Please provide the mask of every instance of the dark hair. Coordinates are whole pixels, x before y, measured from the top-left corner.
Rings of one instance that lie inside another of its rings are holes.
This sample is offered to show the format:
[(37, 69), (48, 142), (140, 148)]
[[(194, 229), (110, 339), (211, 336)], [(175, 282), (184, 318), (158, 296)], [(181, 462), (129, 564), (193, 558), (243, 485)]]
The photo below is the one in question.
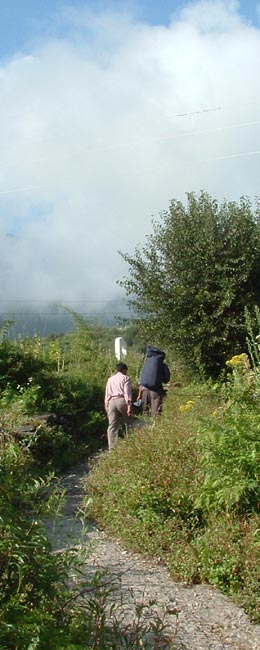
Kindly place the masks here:
[(117, 372), (123, 372), (121, 373), (126, 374), (128, 368), (126, 364), (124, 363), (118, 363), (116, 367)]

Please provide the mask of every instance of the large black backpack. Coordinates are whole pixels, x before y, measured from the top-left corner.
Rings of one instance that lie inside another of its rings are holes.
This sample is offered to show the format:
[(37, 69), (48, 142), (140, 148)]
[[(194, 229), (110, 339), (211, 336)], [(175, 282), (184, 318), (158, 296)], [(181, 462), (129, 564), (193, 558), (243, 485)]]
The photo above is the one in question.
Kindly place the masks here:
[(162, 388), (162, 383), (166, 383), (169, 381), (170, 377), (168, 366), (164, 363), (165, 353), (158, 349), (147, 345), (147, 354), (142, 370), (140, 378), (140, 385), (152, 390), (157, 390)]

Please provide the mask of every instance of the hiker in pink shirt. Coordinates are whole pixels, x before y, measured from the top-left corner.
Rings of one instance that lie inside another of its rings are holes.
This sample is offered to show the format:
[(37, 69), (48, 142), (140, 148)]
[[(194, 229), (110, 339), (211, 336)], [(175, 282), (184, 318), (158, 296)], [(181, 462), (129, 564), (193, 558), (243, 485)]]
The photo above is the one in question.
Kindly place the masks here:
[(126, 427), (126, 431), (128, 429), (129, 419), (132, 413), (132, 389), (130, 379), (127, 375), (127, 366), (123, 363), (118, 363), (116, 367), (116, 373), (109, 378), (106, 385), (105, 396), (105, 408), (108, 419), (108, 423), (107, 435), (109, 452), (113, 447), (118, 438), (118, 434), (120, 426), (120, 416), (122, 417)]

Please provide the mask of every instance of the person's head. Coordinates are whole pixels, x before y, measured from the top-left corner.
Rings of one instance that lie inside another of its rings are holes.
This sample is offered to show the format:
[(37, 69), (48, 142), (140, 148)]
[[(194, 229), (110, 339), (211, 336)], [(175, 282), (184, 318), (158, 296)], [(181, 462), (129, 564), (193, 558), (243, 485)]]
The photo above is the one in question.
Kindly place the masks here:
[(118, 363), (116, 367), (116, 371), (125, 374), (127, 373), (127, 369), (128, 369), (126, 364), (124, 363)]

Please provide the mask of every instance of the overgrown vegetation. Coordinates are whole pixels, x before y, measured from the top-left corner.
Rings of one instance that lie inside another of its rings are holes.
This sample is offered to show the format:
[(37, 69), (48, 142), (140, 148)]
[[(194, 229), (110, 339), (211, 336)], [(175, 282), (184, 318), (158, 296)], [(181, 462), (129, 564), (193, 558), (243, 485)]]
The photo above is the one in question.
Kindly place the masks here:
[(143, 250), (136, 250), (136, 257), (124, 256), (130, 267), (130, 278), (122, 282), (141, 320), (124, 331), (89, 327), (81, 316), (68, 309), (76, 324), (75, 332), (55, 337), (8, 340), (8, 320), (0, 328), (0, 642), (2, 650), (47, 650), (51, 637), (53, 650), (160, 648), (167, 640), (166, 624), (152, 611), (153, 603), (136, 604), (134, 621), (129, 622), (121, 616), (109, 577), (97, 574), (93, 581), (83, 576), (76, 590), (70, 586), (71, 573), (82, 577), (81, 557), (76, 549), (60, 554), (53, 554), (42, 523), (43, 517), (59, 509), (59, 493), (50, 489), (54, 474), (107, 446), (106, 421), (103, 405), (105, 382), (115, 366), (113, 344), (115, 335), (123, 334), (129, 343), (128, 370), (136, 390), (143, 357), (144, 337), (154, 344), (167, 345), (167, 360), (171, 366), (172, 380), (161, 417), (121, 439), (111, 454), (98, 453), (86, 482), (87, 501), (92, 501), (92, 515), (99, 524), (118, 536), (131, 548), (162, 559), (169, 567), (173, 577), (190, 582), (208, 582), (220, 588), (244, 606), (254, 621), (260, 621), (259, 597), (260, 585), (260, 346), (259, 289), (260, 251), (258, 202), (254, 213), (248, 199), (219, 205), (202, 192), (199, 197), (189, 194), (186, 209), (180, 202), (173, 202)]
[[(162, 559), (167, 563), (174, 578), (191, 582), (208, 582), (218, 587), (245, 607), (253, 620), (260, 622), (259, 596), (260, 580), (260, 429), (259, 421), (260, 358), (258, 346), (249, 334), (249, 348), (254, 349), (254, 370), (245, 351), (226, 361), (227, 377), (220, 382), (186, 382), (179, 387), (172, 386), (165, 401), (163, 416), (144, 428), (132, 433), (128, 439), (120, 441), (112, 453), (99, 457), (86, 481), (87, 495), (93, 499), (92, 513), (95, 519), (111, 533), (121, 537), (126, 545), (134, 549)], [(172, 367), (172, 379), (178, 379), (176, 368)], [(254, 315), (260, 329), (259, 310)]]
[(33, 458), (28, 448), (17, 444), (12, 439), (1, 436), (0, 466), (0, 650), (55, 650), (107, 650), (136, 649), (142, 647), (151, 650), (165, 646), (168, 636), (165, 616), (158, 616), (154, 607), (155, 603), (133, 603), (135, 612), (131, 622), (127, 619), (123, 601), (116, 602), (114, 583), (109, 574), (97, 572), (91, 579), (86, 573), (85, 564), (87, 550), (81, 555), (79, 549), (69, 549), (60, 553), (53, 554), (42, 523), (43, 516), (54, 514), (59, 503), (59, 489), (49, 491), (51, 478), (43, 480), (35, 478)]
[[(76, 331), (66, 335), (42, 339), (37, 336), (30, 338), (12, 341), (5, 337), (0, 344), (0, 407), (3, 418), (6, 413), (4, 431), (17, 431), (21, 425), (30, 424), (32, 416), (36, 426), (36, 434), (31, 437), (31, 450), (40, 465), (48, 462), (49, 468), (61, 469), (69, 465), (105, 445), (106, 419), (103, 406), (104, 394), (104, 387), (107, 377), (114, 369), (116, 361), (114, 355), (114, 330), (89, 327), (82, 317), (75, 313)], [(138, 371), (138, 353), (132, 352), (130, 364), (134, 376)], [(49, 418), (48, 426), (40, 419), (34, 418), (38, 414), (54, 414), (53, 419)]]
[[(136, 649), (141, 647), (151, 650), (169, 645), (166, 618), (157, 616), (155, 603), (133, 603), (134, 614), (131, 620), (126, 615), (127, 609), (121, 601), (117, 602), (114, 585), (110, 575), (97, 573), (92, 579), (86, 574), (85, 565), (87, 550), (69, 549), (60, 553), (53, 553), (43, 523), (44, 518), (57, 516), (61, 497), (58, 480), (54, 480), (54, 473), (76, 462), (104, 444), (101, 435), (105, 432), (105, 419), (103, 409), (103, 396), (105, 379), (114, 366), (113, 339), (100, 336), (102, 332), (91, 331), (80, 317), (76, 317), (77, 329), (75, 333), (62, 337), (43, 340), (38, 337), (10, 342), (7, 338), (7, 327), (3, 327), (3, 338), (0, 348), (0, 645), (2, 650), (49, 650), (51, 642), (51, 650), (107, 650)], [(43, 414), (56, 416), (53, 425), (41, 418)], [(132, 372), (135, 367), (138, 355), (132, 354)], [(31, 432), (28, 423), (35, 423), (35, 432)]]
[(169, 210), (162, 213), (159, 220), (154, 222), (154, 232), (148, 237), (144, 247), (137, 247), (133, 255), (122, 254), (128, 266), (128, 276), (120, 283), (126, 290), (130, 304), (139, 319), (139, 324), (146, 340), (159, 340), (163, 345), (177, 350), (197, 370), (205, 375), (218, 377), (225, 364), (226, 359), (244, 349), (246, 334), (244, 319), (244, 308), (259, 305), (260, 295), (259, 277), (260, 269), (260, 240), (259, 199), (253, 208), (249, 198), (241, 197), (240, 202), (225, 202), (220, 205), (204, 191), (197, 196), (192, 193), (187, 194), (186, 205), (174, 199), (170, 204)]

